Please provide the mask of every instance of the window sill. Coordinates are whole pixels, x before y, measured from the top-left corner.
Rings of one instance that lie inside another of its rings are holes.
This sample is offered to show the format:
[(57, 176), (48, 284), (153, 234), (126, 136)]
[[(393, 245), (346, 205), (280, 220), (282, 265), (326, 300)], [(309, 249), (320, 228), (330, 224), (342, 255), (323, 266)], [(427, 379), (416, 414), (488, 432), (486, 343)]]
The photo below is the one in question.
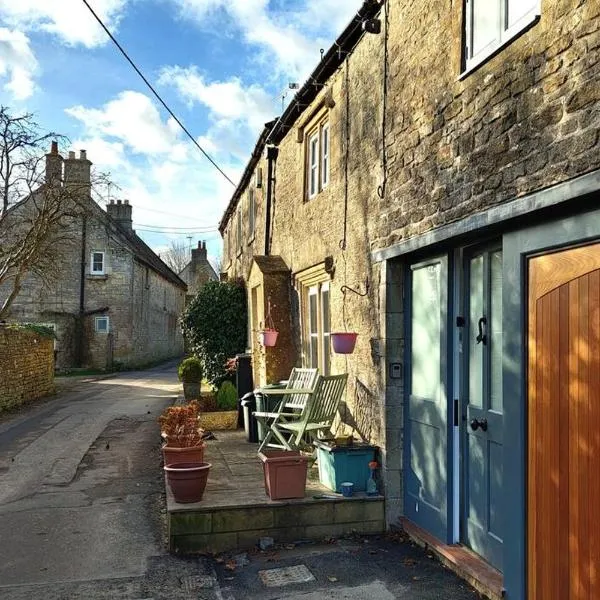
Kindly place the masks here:
[(468, 61), (466, 69), (457, 77), (460, 82), (476, 71), (502, 51), (509, 45), (513, 43), (516, 39), (525, 33), (539, 22), (541, 18), (540, 12), (534, 12), (531, 16), (524, 18), (518, 29), (515, 29), (513, 33), (508, 35), (501, 43), (476, 59)]
[(106, 280), (108, 279), (108, 275), (106, 274), (87, 274), (85, 279), (92, 280)]

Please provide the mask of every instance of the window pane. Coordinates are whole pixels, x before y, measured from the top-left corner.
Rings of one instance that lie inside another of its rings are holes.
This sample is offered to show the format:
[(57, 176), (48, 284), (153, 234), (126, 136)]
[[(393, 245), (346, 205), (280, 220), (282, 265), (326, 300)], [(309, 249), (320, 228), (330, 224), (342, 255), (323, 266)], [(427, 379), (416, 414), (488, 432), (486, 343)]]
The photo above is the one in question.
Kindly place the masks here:
[(491, 284), (491, 310), (490, 343), (491, 362), (490, 369), (490, 394), (491, 408), (495, 410), (501, 411), (503, 406), (502, 385), (502, 251), (497, 251), (490, 254)]
[(318, 135), (313, 135), (309, 141), (309, 195), (312, 196), (316, 194), (318, 190), (318, 170), (319, 156), (319, 139)]
[(252, 236), (254, 234), (255, 222), (255, 201), (254, 190), (251, 188), (248, 193), (249, 195), (248, 221), (249, 227), (249, 236)]
[(438, 400), (441, 386), (440, 371), (442, 322), (441, 321), (441, 265), (439, 264), (425, 266), (414, 270), (412, 277), (412, 355), (411, 359), (412, 389), (412, 394), (420, 397)]
[(311, 335), (310, 340), (310, 368), (319, 368), (318, 359), (318, 339), (316, 335)]
[(507, 0), (507, 22), (506, 27), (509, 28), (528, 13), (536, 8), (538, 4), (538, 0)]
[(103, 254), (98, 252), (94, 252), (92, 256), (92, 271), (97, 272), (102, 272), (103, 270)]
[(472, 43), (471, 56), (475, 55), (491, 43), (499, 40), (500, 20), (500, 0), (472, 0)]
[[(485, 346), (481, 343), (477, 344), (480, 320), (484, 315), (484, 290), (483, 267), (483, 256), (477, 256), (470, 261), (469, 317), (469, 342), (468, 346), (469, 356), (469, 371), (468, 375), (469, 389), (469, 403), (479, 407), (483, 406), (483, 351)], [(484, 333), (486, 328), (482, 323)]]
[(323, 289), (321, 294), (322, 302), (322, 321), (323, 333), (330, 333), (330, 319), (329, 296), (329, 289)]
[(329, 148), (330, 144), (329, 139), (329, 125), (327, 124), (323, 126), (322, 133), (322, 185), (325, 186), (328, 184), (329, 174)]
[(317, 297), (316, 293), (314, 293), (309, 295), (309, 334), (317, 334), (318, 330), (317, 321)]
[(322, 369), (324, 375), (328, 375), (330, 372), (330, 312), (329, 289), (328, 285), (321, 288), (321, 302), (322, 317), (321, 319), (322, 327), (323, 361)]

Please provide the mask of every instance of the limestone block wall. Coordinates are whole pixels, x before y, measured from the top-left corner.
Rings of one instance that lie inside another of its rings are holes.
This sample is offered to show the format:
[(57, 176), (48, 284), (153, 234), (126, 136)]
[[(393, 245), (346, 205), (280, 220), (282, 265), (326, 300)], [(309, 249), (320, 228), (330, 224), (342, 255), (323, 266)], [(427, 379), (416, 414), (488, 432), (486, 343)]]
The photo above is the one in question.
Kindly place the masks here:
[(0, 413), (5, 410), (13, 408), (47, 395), (54, 392), (54, 365), (53, 340), (31, 331), (4, 327), (0, 327)]

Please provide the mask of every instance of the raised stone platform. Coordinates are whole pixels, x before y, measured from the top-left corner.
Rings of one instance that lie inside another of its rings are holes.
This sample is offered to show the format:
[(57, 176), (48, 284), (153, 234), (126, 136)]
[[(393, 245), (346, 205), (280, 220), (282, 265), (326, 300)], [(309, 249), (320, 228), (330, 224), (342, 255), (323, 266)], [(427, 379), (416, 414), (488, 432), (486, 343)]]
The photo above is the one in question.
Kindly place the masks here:
[[(190, 504), (177, 504), (167, 485), (168, 534), (169, 548), (172, 552), (188, 553), (192, 552), (215, 553), (252, 547), (263, 537), (272, 537), (277, 542), (292, 542), (300, 540), (320, 540), (331, 537), (339, 537), (349, 533), (367, 534), (380, 533), (385, 530), (384, 501), (382, 496), (369, 497), (362, 493), (356, 494), (351, 498), (345, 498), (330, 491), (319, 483), (316, 465), (310, 468), (304, 499), (273, 501), (265, 494), (262, 465), (257, 456), (257, 445), (246, 442), (243, 431), (222, 431), (214, 433), (218, 439), (206, 442), (205, 460), (213, 464), (202, 502)], [(335, 497), (331, 498), (318, 497), (324, 495)]]

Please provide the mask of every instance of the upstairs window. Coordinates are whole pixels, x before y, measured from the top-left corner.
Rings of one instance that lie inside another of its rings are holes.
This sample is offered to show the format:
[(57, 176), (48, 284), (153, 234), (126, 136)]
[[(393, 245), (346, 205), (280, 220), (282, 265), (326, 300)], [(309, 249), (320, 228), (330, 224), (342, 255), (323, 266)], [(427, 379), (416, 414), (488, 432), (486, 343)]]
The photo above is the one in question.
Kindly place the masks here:
[(90, 263), (91, 267), (90, 272), (93, 275), (105, 275), (105, 253), (98, 251), (93, 251), (91, 254), (91, 258)]
[(243, 248), (242, 243), (242, 208), (239, 204), (237, 214), (237, 244), (238, 254), (241, 254)]
[(465, 21), (465, 53), (467, 70), (477, 65), (535, 21), (540, 13), (540, 0), (466, 0)]
[(330, 136), (329, 121), (326, 119), (318, 123), (309, 133), (307, 137), (306, 156), (306, 164), (307, 174), (306, 181), (307, 195), (308, 199), (313, 198), (328, 185), (329, 181), (330, 161)]
[(255, 194), (254, 188), (250, 187), (248, 191), (248, 217), (249, 241), (253, 241), (255, 234), (256, 209)]

